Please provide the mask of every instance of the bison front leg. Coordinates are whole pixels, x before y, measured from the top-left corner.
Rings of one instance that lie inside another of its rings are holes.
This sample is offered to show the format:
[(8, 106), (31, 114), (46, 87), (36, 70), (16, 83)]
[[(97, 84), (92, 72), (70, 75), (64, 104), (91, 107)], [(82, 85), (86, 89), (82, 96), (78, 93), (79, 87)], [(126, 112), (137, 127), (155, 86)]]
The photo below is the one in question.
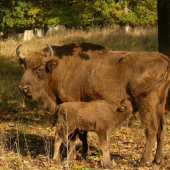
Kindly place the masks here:
[(155, 143), (158, 129), (158, 125), (156, 115), (156, 104), (157, 102), (156, 93), (152, 93), (147, 96), (143, 96), (140, 98), (138, 98), (137, 103), (141, 120), (141, 121), (144, 126), (145, 130), (146, 142), (144, 152), (141, 160), (139, 165), (141, 166), (145, 166), (145, 165), (149, 160), (151, 153), (153, 147)]
[(56, 163), (60, 161), (60, 148), (62, 141), (62, 140), (56, 132), (55, 137), (54, 148), (54, 152), (53, 159)]
[(103, 132), (99, 131), (101, 132), (97, 132), (98, 136), (99, 136), (100, 148), (103, 154), (103, 168), (113, 168), (113, 165), (110, 158), (109, 145), (109, 136), (106, 131), (101, 131)]

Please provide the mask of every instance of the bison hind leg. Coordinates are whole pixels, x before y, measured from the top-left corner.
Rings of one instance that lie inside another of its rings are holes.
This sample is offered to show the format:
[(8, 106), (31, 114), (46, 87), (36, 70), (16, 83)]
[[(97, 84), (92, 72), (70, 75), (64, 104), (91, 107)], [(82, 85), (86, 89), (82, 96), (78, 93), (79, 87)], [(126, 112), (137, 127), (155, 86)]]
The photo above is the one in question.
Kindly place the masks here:
[(166, 127), (166, 125), (164, 115), (166, 99), (169, 87), (169, 82), (167, 82), (161, 84), (158, 89), (152, 92), (146, 96), (141, 96), (136, 99), (136, 101), (141, 119), (142, 122), (145, 128), (146, 137), (146, 141), (145, 150), (143, 154), (143, 156), (140, 163), (141, 165), (145, 165), (145, 164), (148, 160), (156, 140), (157, 140), (157, 148), (155, 157), (153, 163), (155, 163), (160, 164), (162, 159), (163, 150)]
[(156, 92), (153, 92), (146, 96), (141, 96), (137, 98), (136, 97), (136, 101), (138, 108), (141, 121), (145, 129), (146, 142), (145, 147), (142, 158), (139, 165), (141, 166), (145, 166), (145, 165), (149, 160), (151, 153), (153, 147), (156, 141), (156, 138), (158, 129), (158, 125), (156, 113), (157, 94)]
[(161, 164), (163, 152), (164, 141), (166, 128), (166, 124), (164, 116), (165, 107), (166, 99), (168, 92), (169, 86), (169, 82), (167, 82), (162, 88), (161, 92), (159, 96), (159, 99), (157, 107), (157, 115), (158, 125), (157, 142), (157, 148), (155, 157), (153, 163), (160, 164)]

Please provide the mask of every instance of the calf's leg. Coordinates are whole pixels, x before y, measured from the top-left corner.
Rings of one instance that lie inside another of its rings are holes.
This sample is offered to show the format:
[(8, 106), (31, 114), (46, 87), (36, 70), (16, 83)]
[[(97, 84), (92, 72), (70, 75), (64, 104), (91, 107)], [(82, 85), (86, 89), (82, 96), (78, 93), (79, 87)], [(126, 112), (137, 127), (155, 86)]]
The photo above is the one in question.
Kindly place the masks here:
[(88, 150), (87, 136), (87, 131), (83, 131), (85, 132), (79, 132), (79, 137), (82, 142), (82, 157), (85, 158), (86, 158)]
[(53, 159), (56, 163), (57, 162), (60, 160), (60, 148), (62, 141), (62, 139), (56, 131), (55, 137), (54, 146), (54, 152)]
[(69, 149), (68, 152), (67, 159), (69, 159), (71, 161), (74, 159), (76, 151), (75, 149), (75, 145), (76, 137), (78, 133), (76, 130), (68, 136)]
[(109, 145), (109, 134), (108, 136), (107, 131), (100, 131), (98, 132), (97, 133), (99, 138), (100, 146), (101, 151), (102, 149), (103, 157), (103, 168), (113, 168), (113, 165), (110, 158)]

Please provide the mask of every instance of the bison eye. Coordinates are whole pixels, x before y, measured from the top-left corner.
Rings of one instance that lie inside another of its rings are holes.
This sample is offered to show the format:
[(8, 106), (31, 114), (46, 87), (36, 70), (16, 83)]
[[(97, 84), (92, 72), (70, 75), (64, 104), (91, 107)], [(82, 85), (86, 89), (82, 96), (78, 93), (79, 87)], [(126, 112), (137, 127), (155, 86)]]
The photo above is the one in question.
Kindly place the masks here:
[(42, 76), (44, 73), (44, 69), (42, 68), (38, 68), (35, 70), (35, 74), (39, 75), (37, 76)]

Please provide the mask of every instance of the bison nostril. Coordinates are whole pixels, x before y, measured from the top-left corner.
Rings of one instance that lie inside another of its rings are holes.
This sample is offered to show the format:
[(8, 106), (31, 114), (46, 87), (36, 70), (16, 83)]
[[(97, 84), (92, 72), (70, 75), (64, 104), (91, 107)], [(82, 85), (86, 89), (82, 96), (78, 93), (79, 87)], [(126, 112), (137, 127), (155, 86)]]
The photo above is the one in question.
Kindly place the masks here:
[(27, 88), (24, 88), (23, 90), (26, 94), (28, 90), (27, 89)]
[(26, 94), (29, 90), (30, 89), (29, 86), (25, 86), (23, 89), (23, 90)]
[(28, 93), (30, 92), (30, 86), (28, 85), (22, 86), (24, 85), (19, 85), (19, 88), (21, 92)]

